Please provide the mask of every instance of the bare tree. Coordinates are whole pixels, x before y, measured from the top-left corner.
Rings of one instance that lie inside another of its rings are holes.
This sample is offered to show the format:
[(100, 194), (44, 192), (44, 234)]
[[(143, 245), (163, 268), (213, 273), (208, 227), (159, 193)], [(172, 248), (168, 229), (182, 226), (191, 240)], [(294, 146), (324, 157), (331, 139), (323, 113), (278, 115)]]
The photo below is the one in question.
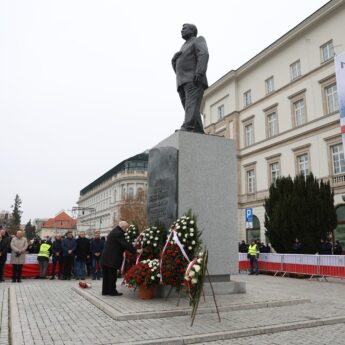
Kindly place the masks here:
[(119, 210), (119, 218), (127, 221), (128, 223), (137, 225), (140, 232), (146, 228), (148, 224), (147, 211), (147, 194), (144, 190), (140, 190), (135, 197), (127, 197), (122, 203)]

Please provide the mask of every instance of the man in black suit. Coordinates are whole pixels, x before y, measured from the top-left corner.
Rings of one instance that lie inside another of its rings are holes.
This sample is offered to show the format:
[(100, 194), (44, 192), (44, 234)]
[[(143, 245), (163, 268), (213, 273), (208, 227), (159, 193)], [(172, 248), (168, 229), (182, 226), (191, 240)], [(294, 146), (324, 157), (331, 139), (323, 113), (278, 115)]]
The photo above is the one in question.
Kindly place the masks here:
[(135, 254), (136, 250), (133, 245), (128, 243), (125, 238), (124, 234), (128, 229), (128, 223), (124, 221), (120, 221), (118, 226), (117, 226), (109, 233), (101, 258), (100, 262), (102, 267), (103, 276), (102, 289), (102, 295), (119, 296), (123, 295), (116, 290), (117, 270), (121, 268), (123, 258), (123, 254), (126, 249), (134, 254)]
[(197, 29), (195, 25), (191, 24), (184, 24), (181, 32), (182, 38), (186, 41), (181, 48), (180, 51), (175, 54), (172, 60), (172, 65), (176, 74), (177, 88), (182, 104), (185, 110), (185, 120), (180, 130), (191, 131), (199, 133), (204, 133), (200, 112), (201, 101), (205, 90), (208, 86), (206, 75), (207, 66), (209, 57), (207, 45), (205, 39), (201, 36), (197, 37)]

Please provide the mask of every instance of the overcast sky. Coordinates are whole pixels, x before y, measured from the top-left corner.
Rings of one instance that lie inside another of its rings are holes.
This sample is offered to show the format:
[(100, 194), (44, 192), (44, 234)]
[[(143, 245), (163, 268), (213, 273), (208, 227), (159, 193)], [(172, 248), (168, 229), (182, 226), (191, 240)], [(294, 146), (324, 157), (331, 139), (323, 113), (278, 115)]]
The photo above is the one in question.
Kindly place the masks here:
[(0, 0), (0, 158), (0, 210), (10, 210), (16, 193), (22, 198), (23, 222), (39, 217), (53, 217), (62, 209), (69, 210), (76, 205), (80, 190), (124, 159), (150, 148), (180, 127), (183, 120), (183, 112), (175, 86), (175, 78), (171, 65), (171, 58), (183, 43), (180, 34), (182, 23), (196, 23), (200, 34), (206, 38), (210, 54), (208, 78), (211, 84), (227, 72), (240, 66), (327, 2), (323, 0), (226, 0), (222, 1), (184, 0), (165, 1), (141, 0), (136, 1), (38, 0)]

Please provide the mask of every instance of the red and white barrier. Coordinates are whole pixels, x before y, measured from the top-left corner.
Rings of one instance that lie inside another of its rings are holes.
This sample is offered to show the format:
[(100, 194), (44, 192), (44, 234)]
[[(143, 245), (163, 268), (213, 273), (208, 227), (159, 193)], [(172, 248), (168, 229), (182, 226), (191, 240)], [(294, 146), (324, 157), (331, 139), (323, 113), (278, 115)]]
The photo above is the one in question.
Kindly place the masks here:
[[(263, 253), (259, 255), (258, 263), (259, 261), (259, 270), (273, 272), (277, 275), (279, 273), (285, 274), (290, 273), (314, 276), (329, 277), (345, 278), (345, 256), (341, 255), (320, 255), (298, 254), (287, 254)], [(249, 269), (249, 261), (247, 258), (247, 254), (243, 253), (239, 253), (239, 270), (241, 271)]]
[[(25, 257), (25, 262), (23, 265), (22, 273), (22, 277), (31, 278), (38, 277), (39, 275), (39, 265), (37, 259), (37, 254), (26, 254)], [(4, 269), (4, 277), (11, 277), (12, 275), (12, 264), (10, 264), (11, 254), (8, 254)], [(50, 260), (47, 271), (47, 275), (51, 275), (52, 269), (52, 260), (50, 257)], [(59, 265), (57, 265), (57, 274), (59, 271)]]

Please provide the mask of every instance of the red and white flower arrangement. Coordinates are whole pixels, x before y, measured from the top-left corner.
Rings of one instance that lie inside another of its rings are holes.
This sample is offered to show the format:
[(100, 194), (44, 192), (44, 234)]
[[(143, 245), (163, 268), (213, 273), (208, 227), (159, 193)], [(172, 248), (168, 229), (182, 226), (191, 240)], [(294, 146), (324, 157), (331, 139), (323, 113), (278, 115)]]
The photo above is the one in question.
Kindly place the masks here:
[(151, 260), (144, 260), (131, 267), (129, 271), (125, 275), (124, 283), (130, 288), (134, 288), (138, 286), (149, 287), (153, 285), (158, 283), (160, 278), (159, 261), (158, 259), (153, 259)]

